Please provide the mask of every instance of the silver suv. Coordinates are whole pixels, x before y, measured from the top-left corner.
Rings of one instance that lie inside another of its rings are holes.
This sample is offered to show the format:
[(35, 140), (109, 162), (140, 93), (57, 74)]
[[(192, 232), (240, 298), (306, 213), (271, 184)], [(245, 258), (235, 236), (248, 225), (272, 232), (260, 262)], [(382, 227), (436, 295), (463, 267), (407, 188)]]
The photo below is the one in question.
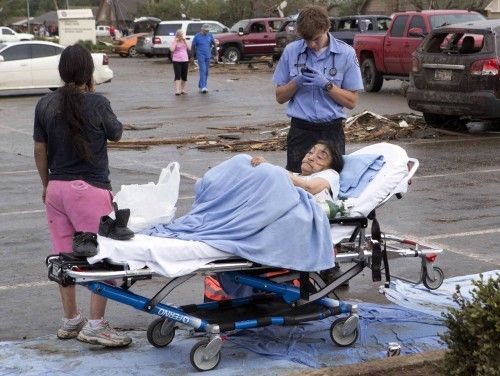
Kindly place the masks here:
[(166, 56), (170, 57), (170, 45), (174, 40), (176, 31), (180, 29), (183, 31), (189, 47), (191, 47), (191, 42), (195, 34), (201, 31), (202, 24), (208, 24), (210, 28), (209, 31), (213, 34), (228, 32), (229, 29), (224, 25), (216, 21), (206, 20), (182, 20), (178, 21), (162, 21), (156, 26), (153, 37), (153, 45), (152, 47), (153, 55), (158, 56)]

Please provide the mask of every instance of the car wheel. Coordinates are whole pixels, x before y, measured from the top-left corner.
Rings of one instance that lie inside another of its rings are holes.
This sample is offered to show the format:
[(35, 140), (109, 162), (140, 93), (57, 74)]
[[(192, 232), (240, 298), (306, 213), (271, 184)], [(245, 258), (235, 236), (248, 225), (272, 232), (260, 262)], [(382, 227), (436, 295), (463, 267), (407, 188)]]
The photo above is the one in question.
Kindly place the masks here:
[(130, 47), (128, 51), (128, 55), (131, 57), (137, 57), (138, 55), (138, 53), (135, 47), (136, 46), (131, 46), (133, 47)]
[(236, 47), (232, 46), (230, 46), (224, 49), (224, 57), (228, 63), (235, 63), (239, 62), (241, 58), (241, 54), (240, 50)]
[(369, 58), (364, 60), (361, 66), (361, 71), (364, 89), (368, 92), (379, 92), (383, 84), (383, 75), (378, 71), (377, 71), (375, 63), (373, 59)]

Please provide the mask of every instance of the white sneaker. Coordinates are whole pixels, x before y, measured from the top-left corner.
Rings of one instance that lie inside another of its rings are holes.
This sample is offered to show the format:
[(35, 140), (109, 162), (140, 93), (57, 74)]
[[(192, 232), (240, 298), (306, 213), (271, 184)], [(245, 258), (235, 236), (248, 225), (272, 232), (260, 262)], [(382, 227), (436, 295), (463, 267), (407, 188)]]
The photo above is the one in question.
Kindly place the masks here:
[(123, 347), (127, 346), (132, 342), (131, 338), (124, 334), (120, 334), (114, 329), (110, 325), (108, 321), (102, 320), (101, 322), (102, 326), (97, 327), (99, 328), (94, 328), (87, 322), (78, 335), (77, 338), (80, 341), (92, 344), (98, 344), (107, 347)]
[(208, 93), (208, 89), (205, 87), (201, 89), (200, 92), (204, 94)]
[(63, 318), (62, 321), (62, 326), (58, 329), (57, 334), (58, 339), (71, 339), (77, 337), (79, 333), (83, 327), (87, 322), (87, 321), (84, 317), (80, 317), (80, 320), (74, 323), (70, 320)]

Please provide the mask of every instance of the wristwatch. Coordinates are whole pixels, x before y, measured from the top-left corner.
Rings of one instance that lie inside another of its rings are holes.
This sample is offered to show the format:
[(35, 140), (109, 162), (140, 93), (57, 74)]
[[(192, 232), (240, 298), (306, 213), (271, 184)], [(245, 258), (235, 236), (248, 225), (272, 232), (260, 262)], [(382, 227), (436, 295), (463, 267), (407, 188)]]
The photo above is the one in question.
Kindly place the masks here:
[(326, 85), (325, 83), (324, 90), (328, 92), (334, 87), (332, 86), (334, 86), (332, 82), (329, 81)]

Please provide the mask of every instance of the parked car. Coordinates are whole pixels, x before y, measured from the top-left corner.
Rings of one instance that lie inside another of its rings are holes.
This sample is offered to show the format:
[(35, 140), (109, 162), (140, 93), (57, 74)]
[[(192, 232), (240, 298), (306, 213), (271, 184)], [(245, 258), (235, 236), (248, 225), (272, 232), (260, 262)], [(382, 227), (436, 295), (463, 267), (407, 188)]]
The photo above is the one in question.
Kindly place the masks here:
[(35, 39), (33, 34), (22, 33), (18, 33), (11, 29), (7, 27), (0, 27), (0, 42), (11, 42), (26, 41)]
[(155, 56), (152, 48), (153, 44), (153, 35), (151, 34), (147, 34), (147, 35), (138, 37), (136, 47), (136, 51), (138, 54), (142, 54), (149, 58)]
[(267, 55), (272, 55), (276, 44), (276, 33), (282, 25), (284, 18), (258, 18), (254, 19), (248, 19), (239, 21), (233, 25), (227, 33), (213, 35), (217, 45), (219, 58), (231, 63), (235, 63), (243, 59), (247, 59), (253, 57)]
[(463, 119), (478, 120), (491, 119), (500, 120), (500, 20), (484, 20), (438, 28), (429, 34), (414, 54), (407, 97), (408, 104), (411, 109), (423, 112), (424, 119), (430, 125), (461, 124), (455, 120)]
[(189, 48), (191, 47), (191, 43), (193, 38), (196, 33), (200, 32), (203, 24), (208, 24), (210, 28), (209, 31), (213, 34), (227, 32), (228, 28), (224, 25), (216, 21), (204, 20), (182, 20), (180, 21), (163, 21), (157, 24), (154, 33), (152, 51), (155, 56), (165, 56), (170, 57), (170, 46), (174, 39), (176, 31), (180, 29), (183, 31)]
[(150, 33), (139, 33), (137, 34), (133, 34), (129, 36), (122, 37), (114, 40), (112, 46), (112, 52), (118, 53), (122, 57), (136, 57), (138, 54), (136, 47), (139, 37), (146, 36)]
[[(111, 35), (110, 30), (110, 26), (104, 25), (100, 25), (96, 26), (96, 37), (110, 37)], [(115, 29), (115, 38), (118, 38), (122, 36), (121, 32), (116, 28)]]
[[(37, 41), (9, 42), (0, 44), (0, 90), (45, 88), (55, 89), (63, 84), (60, 78), (58, 67), (61, 52), (65, 49), (63, 46), (51, 42)], [(111, 81), (113, 77), (113, 71), (109, 68), (107, 55), (102, 53), (92, 53), (95, 68), (93, 77), (96, 84), (100, 84)]]
[[(388, 29), (392, 19), (384, 15), (350, 15), (352, 16), (334, 17), (330, 17), (331, 26), (329, 31), (335, 38), (343, 41), (352, 46), (354, 37), (357, 33), (372, 32), (383, 32)], [(273, 59), (278, 61), (287, 44), (299, 38), (295, 29), (297, 16), (292, 16), (285, 21), (276, 35), (276, 45), (274, 49)]]
[(353, 45), (356, 51), (357, 57), (361, 65), (361, 70), (365, 92), (376, 92), (380, 90), (383, 84), (383, 80), (398, 79), (407, 80), (412, 67), (412, 54), (421, 43), (423, 36), (438, 27), (463, 22), (485, 19), (482, 15), (476, 12), (465, 10), (457, 10), (444, 9), (440, 10), (411, 11), (396, 13), (388, 31), (384, 34), (356, 34)]

